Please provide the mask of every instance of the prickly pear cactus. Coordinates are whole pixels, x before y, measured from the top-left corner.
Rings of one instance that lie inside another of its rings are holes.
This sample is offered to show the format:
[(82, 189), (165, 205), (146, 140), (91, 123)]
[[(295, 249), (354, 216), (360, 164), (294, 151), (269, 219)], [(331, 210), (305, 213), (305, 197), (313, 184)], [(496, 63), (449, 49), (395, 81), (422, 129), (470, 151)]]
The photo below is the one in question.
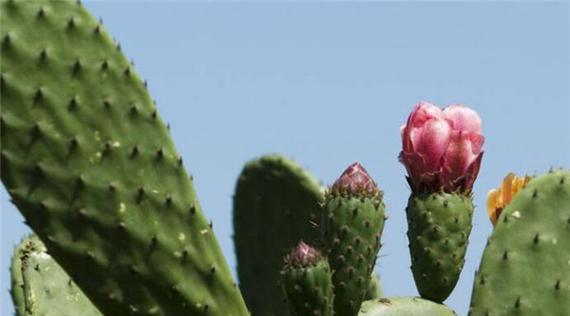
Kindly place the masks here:
[(438, 302), (445, 300), (450, 294), (457, 283), (464, 264), (464, 259), (468, 242), (468, 238), (472, 227), (473, 205), (470, 196), (462, 194), (449, 193), (411, 194), (406, 210), (408, 221), (408, 235), (413, 274), (418, 290), (422, 297)]
[(335, 287), (335, 316), (354, 316), (358, 311), (361, 303), (364, 299), (369, 288), (370, 276), (373, 270), (380, 247), (380, 240), (384, 224), (385, 214), (382, 194), (372, 179), (360, 164), (355, 163), (348, 167), (327, 193), (322, 222), (323, 236), (330, 265), (333, 270), (333, 283)]
[(121, 51), (104, 29), (77, 1), (14, 1), (0, 2), (1, 82), (1, 172), (2, 180), (14, 202), (38, 236), (44, 241), (49, 252), (105, 315), (247, 315), (247, 310), (209, 225), (203, 215), (192, 185), (165, 127), (143, 83)]
[(478, 272), (475, 277), (469, 316), (504, 315), (540, 315), (563, 316), (568, 315), (570, 310), (570, 172), (566, 170), (557, 170), (531, 180), (522, 190), (515, 195), (512, 201), (502, 212), (486, 247)]
[(367, 301), (363, 303), (357, 316), (456, 316), (456, 313), (445, 305), (436, 303), (432, 301), (416, 297), (400, 297), (396, 298), (381, 298)]
[(78, 315), (87, 316), (98, 316), (102, 315), (70, 278), (48, 253), (42, 242), (36, 236), (30, 236), (22, 241), (14, 253), (12, 260), (12, 294), (17, 316), (74, 316)]
[(321, 187), (315, 178), (292, 161), (279, 155), (266, 155), (247, 163), (238, 179), (234, 199), (234, 239), (238, 264), (237, 270), (242, 291), (252, 314), (260, 316), (287, 315), (287, 308), (282, 300), (282, 294), (279, 285), (279, 272), (283, 264), (283, 256), (301, 240), (312, 243), (319, 238), (319, 232), (316, 226), (319, 219), (318, 214), (323, 195)]
[(334, 299), (332, 279), (331, 280), (332, 273), (326, 258), (322, 256), (319, 251), (301, 241), (291, 252), (285, 259), (286, 263), (281, 272), (281, 281), (287, 304), (292, 316), (333, 316), (333, 303)]

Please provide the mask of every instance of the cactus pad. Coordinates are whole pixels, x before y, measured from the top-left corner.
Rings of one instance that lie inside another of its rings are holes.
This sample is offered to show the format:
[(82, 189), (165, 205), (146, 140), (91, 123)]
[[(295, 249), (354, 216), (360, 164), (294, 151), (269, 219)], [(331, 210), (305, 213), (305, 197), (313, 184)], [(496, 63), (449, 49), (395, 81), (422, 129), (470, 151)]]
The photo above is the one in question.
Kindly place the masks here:
[(532, 315), (562, 316), (569, 315), (570, 309), (570, 171), (558, 170), (531, 180), (523, 189), (516, 194), (511, 202), (503, 211), (499, 218), (485, 250), (478, 272), (475, 277), (469, 316)]
[(313, 244), (319, 237), (317, 225), (320, 208), (319, 204), (323, 198), (321, 186), (310, 174), (295, 163), (279, 155), (268, 155), (247, 163), (238, 179), (234, 199), (234, 218), (235, 242), (240, 285), (249, 308), (254, 316), (264, 316), (287, 315), (287, 308), (282, 301), (282, 294), (279, 284), (279, 272), (283, 265), (283, 256), (302, 239)]
[(204, 218), (192, 185), (172, 142), (167, 129), (160, 118), (142, 80), (100, 23), (89, 14), (78, 1), (19, 1), (9, 0), (0, 2), (1, 84), (1, 174), (3, 183), (28, 223), (45, 244), (49, 252), (100, 310), (106, 315), (247, 315), (247, 310), (208, 222)]
[(456, 316), (456, 313), (445, 305), (436, 303), (425, 299), (413, 297), (401, 297), (399, 298), (383, 298), (366, 301), (362, 305), (358, 316)]
[(74, 316), (78, 315), (87, 316), (98, 316), (102, 315), (57, 263), (51, 258), (42, 242), (34, 235), (23, 240), (14, 253), (12, 261), (12, 294), (17, 316)]

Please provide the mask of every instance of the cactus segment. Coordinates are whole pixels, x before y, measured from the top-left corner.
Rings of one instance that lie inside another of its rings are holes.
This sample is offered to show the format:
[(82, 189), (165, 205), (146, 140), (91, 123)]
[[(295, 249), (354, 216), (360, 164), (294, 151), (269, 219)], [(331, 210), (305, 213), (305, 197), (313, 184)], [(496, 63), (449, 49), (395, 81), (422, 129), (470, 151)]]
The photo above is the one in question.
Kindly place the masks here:
[(457, 314), (447, 306), (417, 297), (400, 297), (396, 298), (383, 298), (371, 300), (363, 302), (360, 310), (357, 316), (456, 316)]
[(98, 316), (102, 315), (70, 278), (48, 253), (42, 242), (35, 236), (30, 236), (22, 241), (20, 245), (15, 249), (12, 260), (12, 294), (17, 316), (74, 316), (78, 315), (87, 316)]
[(469, 316), (502, 315), (544, 315), (561, 316), (568, 315), (570, 310), (570, 170), (557, 170), (533, 179), (520, 191), (516, 194), (509, 205), (502, 211), (484, 252), (479, 269), (475, 276)]
[(237, 269), (241, 289), (253, 316), (287, 316), (287, 306), (281, 301), (282, 293), (278, 284), (284, 255), (301, 240), (311, 243), (319, 239), (319, 232), (316, 227), (323, 195), (321, 187), (317, 180), (295, 163), (279, 155), (267, 155), (251, 161), (246, 164), (238, 180), (234, 197), (234, 239), (238, 265)]
[(377, 298), (380, 298), (384, 296), (382, 287), (381, 282), (377, 274), (373, 273), (371, 276), (370, 282), (368, 286), (368, 287), (364, 300), (369, 300)]
[(333, 316), (333, 304), (334, 298), (330, 267), (326, 259), (320, 255), (320, 253), (313, 248), (301, 242), (291, 253), (286, 259), (286, 263), (281, 272), (281, 282), (289, 308), (292, 316)]
[(247, 310), (208, 222), (204, 218), (191, 182), (166, 128), (159, 116), (142, 80), (100, 23), (77, 1), (0, 1), (1, 85), (1, 178), (8, 192), (28, 223), (45, 244), (49, 252), (104, 315), (248, 315)]
[(469, 236), (472, 226), (473, 206), (471, 197), (461, 194), (441, 192), (437, 193), (411, 194), (406, 210), (408, 222), (408, 236), (411, 259), (411, 267), (416, 285), (420, 294), (424, 298), (437, 302), (442, 302), (449, 296), (456, 285), (463, 266)]
[(377, 255), (380, 248), (380, 241), (385, 219), (385, 209), (382, 199), (382, 195), (364, 168), (357, 163), (350, 166), (336, 182), (326, 196), (321, 226), (323, 230), (323, 239), (325, 244), (330, 265), (333, 270), (333, 283), (335, 287), (335, 316), (354, 316), (358, 311), (361, 303), (364, 299), (369, 286), (371, 274), (375, 265)]

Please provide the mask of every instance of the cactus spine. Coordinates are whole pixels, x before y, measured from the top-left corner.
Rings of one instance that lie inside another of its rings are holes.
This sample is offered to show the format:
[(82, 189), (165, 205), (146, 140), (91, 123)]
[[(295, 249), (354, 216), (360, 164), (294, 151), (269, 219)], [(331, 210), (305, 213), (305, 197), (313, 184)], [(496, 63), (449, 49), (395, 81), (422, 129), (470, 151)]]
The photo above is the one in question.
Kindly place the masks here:
[(355, 163), (348, 167), (327, 193), (321, 225), (323, 229), (324, 242), (328, 252), (329, 263), (333, 271), (333, 283), (335, 287), (335, 316), (353, 316), (358, 312), (361, 303), (365, 297), (380, 246), (380, 240), (385, 218), (384, 205), (382, 201), (382, 194), (372, 179), (360, 164)]
[(290, 311), (292, 316), (333, 316), (333, 302), (334, 298), (330, 267), (326, 259), (321, 255), (319, 251), (301, 241), (291, 252), (286, 258), (286, 263), (281, 272), (281, 282)]

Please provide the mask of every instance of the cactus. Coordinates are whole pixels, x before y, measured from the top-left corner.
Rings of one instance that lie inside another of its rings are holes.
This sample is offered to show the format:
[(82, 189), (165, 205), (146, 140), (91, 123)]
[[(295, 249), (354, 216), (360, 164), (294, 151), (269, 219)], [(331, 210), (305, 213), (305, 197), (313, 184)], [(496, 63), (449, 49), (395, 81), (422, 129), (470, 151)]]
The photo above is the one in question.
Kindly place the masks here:
[(425, 299), (414, 297), (399, 297), (397, 298), (383, 298), (367, 301), (363, 303), (358, 316), (456, 316), (456, 313), (445, 305), (436, 303)]
[(469, 236), (472, 227), (473, 207), (471, 196), (471, 191), (479, 170), (483, 154), (482, 147), (485, 138), (481, 135), (481, 120), (473, 110), (461, 105), (451, 105), (443, 110), (432, 104), (424, 102), (417, 105), (402, 128), (403, 149), (400, 154), (400, 160), (405, 166), (408, 173), (407, 179), (412, 191), (406, 210), (408, 222), (408, 234), (410, 252), (412, 259), (411, 269), (419, 292), (422, 297), (439, 302), (445, 301), (455, 287), (464, 264), (464, 259)]
[(360, 164), (354, 163), (346, 169), (327, 194), (324, 206), (323, 219), (321, 225), (323, 229), (323, 238), (327, 251), (330, 265), (333, 270), (333, 283), (335, 287), (335, 316), (355, 316), (366, 294), (370, 281), (370, 276), (373, 270), (380, 247), (380, 240), (385, 218), (384, 205), (382, 201), (382, 194), (372, 179)]
[(513, 197), (512, 201), (502, 212), (485, 249), (478, 272), (475, 277), (469, 315), (473, 316), (496, 315), (542, 315), (565, 316), (570, 310), (570, 172), (566, 170), (556, 170), (532, 180), (519, 192)]
[(288, 304), (292, 316), (333, 316), (333, 302), (334, 298), (332, 281), (331, 277), (332, 273), (326, 258), (323, 257), (319, 251), (301, 241), (290, 253), (285, 259), (286, 263), (281, 272), (282, 285)]
[(102, 315), (57, 263), (51, 258), (42, 242), (35, 236), (30, 236), (22, 241), (14, 252), (12, 263), (12, 295), (16, 310), (18, 316), (34, 316), (38, 315), (51, 316), (98, 316)]
[(14, 202), (32, 228), (44, 242), (49, 252), (105, 315), (247, 315), (247, 310), (210, 227), (203, 215), (192, 185), (171, 140), (167, 129), (160, 119), (143, 83), (123, 54), (98, 22), (79, 3), (68, 1), (5, 1), (1, 1), (1, 136), (2, 180)]
[(473, 208), (471, 198), (461, 194), (439, 193), (415, 195), (410, 196), (406, 210), (409, 228), (407, 233), (410, 243), (410, 249), (413, 275), (421, 295), (425, 298), (440, 302), (447, 298), (455, 286), (463, 266), (469, 235), (472, 225)]
[[(193, 185), (142, 80), (101, 25), (77, 1), (7, 0), (0, 2), (0, 138), (1, 178), (13, 201), (37, 236), (27, 239), (16, 249), (12, 266), (13, 278), (12, 295), (18, 316), (51, 315), (150, 315), (245, 316), (249, 313), (196, 196)], [(451, 294), (462, 269), (473, 215), (472, 188), (483, 158), (481, 120), (473, 110), (457, 104), (443, 109), (422, 101), (413, 111), (402, 129), (401, 162), (405, 165), (412, 192), (406, 210), (414, 279), (422, 298), (383, 298), (373, 272), (385, 219), (382, 193), (361, 164), (352, 164), (326, 193), (311, 175), (294, 163), (278, 155), (264, 156), (248, 163), (239, 178), (234, 199), (235, 241), (240, 282), (253, 316), (287, 316), (287, 306), (279, 300), (283, 289), (293, 316), (323, 316), (456, 315), (441, 302)], [(470, 315), (566, 315), (570, 309), (570, 171), (557, 170), (536, 179), (507, 176), (501, 188), (490, 192), (488, 202), (490, 217), (495, 227), (475, 278)], [(288, 255), (282, 272), (282, 257), (302, 239), (323, 248), (323, 255), (302, 242)]]
[(316, 225), (323, 195), (320, 185), (311, 175), (294, 162), (279, 155), (267, 155), (246, 163), (237, 183), (234, 199), (234, 218), (235, 240), (240, 285), (247, 303), (253, 315), (269, 316), (274, 315), (286, 315), (287, 308), (282, 301), (281, 290), (278, 285), (280, 270), (283, 264), (283, 256), (301, 240), (312, 243), (318, 240), (319, 232)]

